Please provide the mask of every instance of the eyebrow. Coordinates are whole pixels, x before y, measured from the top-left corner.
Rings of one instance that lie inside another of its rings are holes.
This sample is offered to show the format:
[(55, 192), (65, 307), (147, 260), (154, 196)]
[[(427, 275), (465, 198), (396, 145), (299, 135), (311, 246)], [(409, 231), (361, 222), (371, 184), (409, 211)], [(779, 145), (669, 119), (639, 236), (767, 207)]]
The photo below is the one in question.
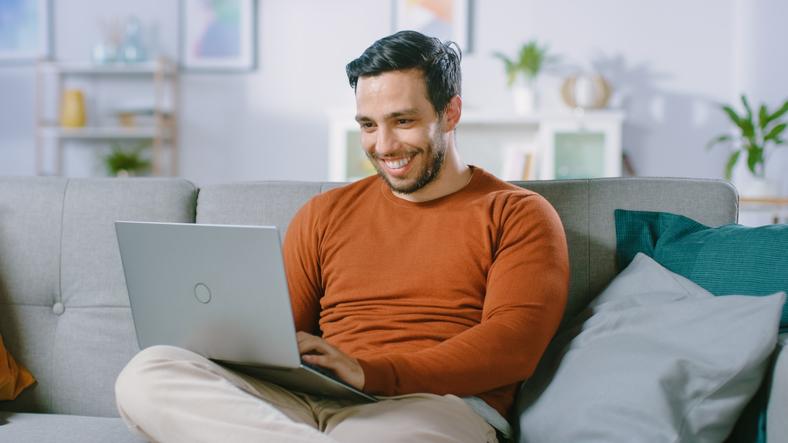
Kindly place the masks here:
[[(405, 116), (411, 116), (415, 114), (418, 114), (418, 110), (415, 108), (410, 108), (404, 110), (396, 111), (385, 115), (384, 120), (396, 119)], [(373, 120), (369, 117), (361, 115), (356, 115), (355, 119), (358, 123), (363, 122), (371, 121)]]

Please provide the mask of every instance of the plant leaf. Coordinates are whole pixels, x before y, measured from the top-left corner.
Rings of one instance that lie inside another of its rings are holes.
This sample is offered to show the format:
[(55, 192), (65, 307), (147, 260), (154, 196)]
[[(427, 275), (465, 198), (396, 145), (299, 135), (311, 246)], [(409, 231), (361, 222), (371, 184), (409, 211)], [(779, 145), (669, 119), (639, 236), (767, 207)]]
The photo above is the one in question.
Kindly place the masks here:
[(759, 110), (758, 120), (759, 122), (759, 126), (762, 131), (765, 130), (765, 129), (769, 122), (769, 115), (766, 106), (763, 104), (761, 104)]
[(716, 145), (723, 142), (727, 142), (732, 141), (733, 137), (729, 135), (723, 135), (716, 137), (708, 142), (705, 147), (708, 150), (712, 148)]
[(723, 105), (725, 106), (722, 106), (723, 111), (727, 114), (729, 118), (737, 127), (741, 128), (741, 119), (738, 114), (734, 111), (732, 107), (727, 105)]
[(786, 100), (784, 104), (776, 111), (768, 117), (766, 124), (770, 122), (778, 119), (784, 115), (788, 112), (788, 100)]
[(756, 170), (757, 164), (763, 164), (763, 148), (756, 146), (751, 145), (746, 148), (747, 150), (747, 164), (748, 168), (754, 175), (759, 176), (759, 174)]
[(726, 164), (725, 169), (725, 178), (731, 181), (733, 168), (737, 162), (739, 158), (742, 151), (738, 150), (730, 155)]
[(746, 110), (747, 116), (746, 120), (752, 120), (752, 110), (746, 97), (743, 93), (741, 96), (741, 100), (745, 110)]
[(771, 129), (768, 134), (764, 138), (764, 142), (769, 141), (774, 141), (778, 140), (781, 133), (785, 130), (788, 125), (787, 123), (781, 123)]

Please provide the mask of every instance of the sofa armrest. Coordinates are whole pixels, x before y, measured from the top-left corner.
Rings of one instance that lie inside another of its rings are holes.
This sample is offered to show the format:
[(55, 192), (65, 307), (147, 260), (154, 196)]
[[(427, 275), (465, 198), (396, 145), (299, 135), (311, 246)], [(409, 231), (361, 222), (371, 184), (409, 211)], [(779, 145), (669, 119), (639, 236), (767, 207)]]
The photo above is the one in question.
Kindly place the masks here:
[(767, 437), (769, 443), (782, 442), (788, 442), (788, 410), (788, 332), (780, 335), (778, 342), (778, 349), (773, 372), (767, 414)]

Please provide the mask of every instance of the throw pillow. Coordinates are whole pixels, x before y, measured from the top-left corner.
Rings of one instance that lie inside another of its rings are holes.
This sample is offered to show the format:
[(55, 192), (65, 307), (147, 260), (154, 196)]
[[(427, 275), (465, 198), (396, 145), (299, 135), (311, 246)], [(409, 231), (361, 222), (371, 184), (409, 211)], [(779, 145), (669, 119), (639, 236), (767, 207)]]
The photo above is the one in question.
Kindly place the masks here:
[(20, 394), (23, 389), (33, 384), (35, 380), (30, 372), (22, 366), (20, 366), (6, 349), (1, 336), (0, 337), (0, 400), (13, 400)]
[[(788, 289), (788, 224), (748, 227), (734, 224), (711, 228), (686, 217), (670, 213), (620, 210), (615, 210), (617, 248), (616, 253), (619, 269), (626, 267), (638, 251), (645, 253), (673, 272), (683, 275), (715, 295), (741, 294), (754, 295), (766, 295)], [(788, 331), (788, 305), (783, 310), (780, 328)]]
[(777, 328), (785, 293), (759, 297), (735, 296), (717, 297), (685, 278), (669, 271), (644, 254), (637, 254), (632, 262), (570, 327), (557, 336), (533, 377), (524, 385), (519, 426), (524, 442), (551, 442), (596, 441), (600, 442), (669, 441), (720, 442), (729, 434), (737, 417), (758, 388), (777, 338)]

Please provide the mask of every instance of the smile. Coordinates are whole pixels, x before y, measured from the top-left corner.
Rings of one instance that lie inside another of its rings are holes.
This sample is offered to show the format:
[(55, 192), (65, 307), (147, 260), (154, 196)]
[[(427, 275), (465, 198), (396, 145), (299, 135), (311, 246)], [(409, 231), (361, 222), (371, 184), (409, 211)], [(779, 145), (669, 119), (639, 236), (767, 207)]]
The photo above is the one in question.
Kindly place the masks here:
[(382, 160), (389, 169), (399, 169), (403, 168), (408, 165), (414, 156), (410, 156), (408, 157), (396, 160)]

